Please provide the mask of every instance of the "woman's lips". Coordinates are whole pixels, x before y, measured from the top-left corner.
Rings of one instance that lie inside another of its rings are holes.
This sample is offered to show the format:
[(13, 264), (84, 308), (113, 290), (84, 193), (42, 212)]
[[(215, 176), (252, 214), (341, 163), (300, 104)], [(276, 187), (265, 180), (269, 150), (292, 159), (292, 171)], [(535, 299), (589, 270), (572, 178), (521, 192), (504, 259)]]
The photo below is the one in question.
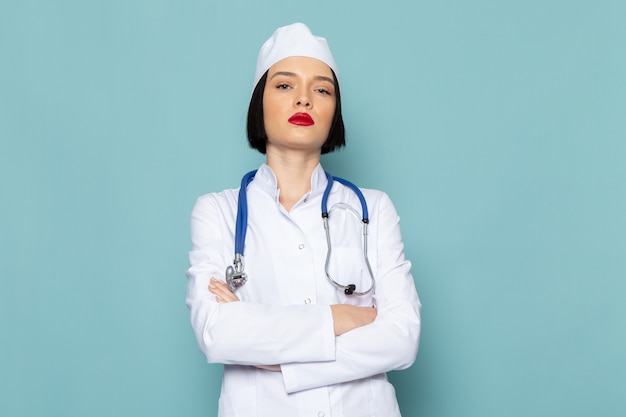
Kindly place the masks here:
[(295, 113), (295, 114), (291, 116), (288, 120), (289, 123), (299, 126), (310, 126), (314, 124), (314, 122), (310, 115), (306, 113)]

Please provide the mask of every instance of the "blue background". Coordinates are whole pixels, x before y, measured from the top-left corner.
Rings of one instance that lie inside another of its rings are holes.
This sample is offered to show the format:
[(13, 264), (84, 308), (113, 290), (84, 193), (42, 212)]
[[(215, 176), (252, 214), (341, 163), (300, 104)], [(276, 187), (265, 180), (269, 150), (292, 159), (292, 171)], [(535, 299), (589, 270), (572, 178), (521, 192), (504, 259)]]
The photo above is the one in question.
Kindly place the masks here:
[(195, 345), (184, 303), (190, 211), (198, 195), (237, 186), (241, 175), (264, 160), (248, 148), (243, 131), (258, 47), (277, 27), (300, 20), (329, 40), (340, 69), (348, 148), (324, 159), (325, 168), (362, 186), (387, 190), (401, 216), (406, 250), (424, 306), (422, 342), (416, 364), (408, 370), (391, 373), (405, 417), (626, 416), (626, 163), (626, 3), (619, 1), (339, 1), (298, 2), (278, 1), (21, 0), (0, 3), (0, 280), (0, 416), (215, 416), (222, 367), (207, 364)]

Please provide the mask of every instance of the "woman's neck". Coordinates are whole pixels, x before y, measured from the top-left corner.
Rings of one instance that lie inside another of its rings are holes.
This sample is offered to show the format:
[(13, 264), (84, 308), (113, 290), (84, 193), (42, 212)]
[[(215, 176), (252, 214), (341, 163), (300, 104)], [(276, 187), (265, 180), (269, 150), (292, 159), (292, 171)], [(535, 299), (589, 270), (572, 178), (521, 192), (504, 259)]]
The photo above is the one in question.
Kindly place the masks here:
[(320, 154), (289, 153), (289, 154), (267, 151), (267, 165), (272, 169), (277, 179), (277, 185), (280, 190), (279, 199), (280, 204), (288, 211), (307, 193), (311, 190), (311, 177), (320, 160)]

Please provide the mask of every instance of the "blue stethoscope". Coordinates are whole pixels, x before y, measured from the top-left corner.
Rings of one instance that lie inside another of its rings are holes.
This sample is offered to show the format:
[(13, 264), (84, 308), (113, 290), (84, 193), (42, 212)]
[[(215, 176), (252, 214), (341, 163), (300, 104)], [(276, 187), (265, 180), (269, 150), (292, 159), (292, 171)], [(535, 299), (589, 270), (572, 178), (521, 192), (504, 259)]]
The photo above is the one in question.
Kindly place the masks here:
[[(343, 290), (346, 295), (364, 295), (372, 291), (375, 285), (375, 279), (368, 259), (367, 238), (367, 230), (369, 219), (366, 200), (358, 187), (345, 179), (334, 177), (325, 172), (328, 182), (322, 197), (321, 211), (328, 247), (325, 264), (325, 273), (330, 283), (336, 287)], [(334, 180), (350, 188), (357, 196), (360, 201), (362, 210), (363, 236), (363, 255), (369, 274), (371, 283), (368, 289), (364, 291), (356, 291), (356, 284), (343, 285), (337, 282), (329, 272), (329, 267), (332, 249), (329, 230), (329, 213), (327, 207), (328, 199)], [(247, 228), (248, 207), (247, 202), (247, 186), (253, 179), (257, 171), (255, 170), (244, 175), (241, 182), (238, 201), (238, 208), (236, 220), (235, 245), (235, 253), (232, 267), (228, 266), (226, 270), (226, 281), (233, 292), (246, 283), (247, 277), (243, 269), (242, 259)]]

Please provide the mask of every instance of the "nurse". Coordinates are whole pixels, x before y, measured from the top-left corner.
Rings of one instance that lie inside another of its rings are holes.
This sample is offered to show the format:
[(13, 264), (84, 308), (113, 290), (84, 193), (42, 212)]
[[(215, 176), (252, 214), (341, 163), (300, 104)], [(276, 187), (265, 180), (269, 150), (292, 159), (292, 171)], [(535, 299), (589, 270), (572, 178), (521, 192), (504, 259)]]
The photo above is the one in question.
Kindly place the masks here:
[[(364, 296), (348, 295), (331, 284), (325, 274), (327, 243), (320, 212), (321, 200), (328, 181), (320, 162), (320, 156), (345, 145), (337, 67), (325, 39), (313, 35), (306, 25), (298, 23), (277, 29), (260, 49), (248, 115), (248, 138), (251, 147), (266, 155), (266, 160), (247, 187), (248, 218), (244, 260), (247, 282), (234, 293), (225, 282), (225, 270), (233, 261), (237, 210), (238, 188), (201, 196), (196, 202), (191, 219), (192, 249), (189, 254), (187, 303), (197, 343), (209, 362), (225, 364), (219, 406), (219, 416), (294, 416), (391, 417), (400, 416), (394, 389), (387, 379), (386, 371), (408, 368), (415, 360), (420, 332), (420, 304), (410, 270), (410, 262), (405, 260), (397, 213), (388, 196), (381, 191), (362, 189), (369, 211), (368, 257), (375, 280), (375, 288)], [(354, 282), (357, 289), (370, 287), (370, 276), (363, 257), (363, 234), (349, 206), (360, 212), (360, 201), (352, 190), (336, 181), (329, 196), (333, 256), (329, 267), (338, 281)]]

